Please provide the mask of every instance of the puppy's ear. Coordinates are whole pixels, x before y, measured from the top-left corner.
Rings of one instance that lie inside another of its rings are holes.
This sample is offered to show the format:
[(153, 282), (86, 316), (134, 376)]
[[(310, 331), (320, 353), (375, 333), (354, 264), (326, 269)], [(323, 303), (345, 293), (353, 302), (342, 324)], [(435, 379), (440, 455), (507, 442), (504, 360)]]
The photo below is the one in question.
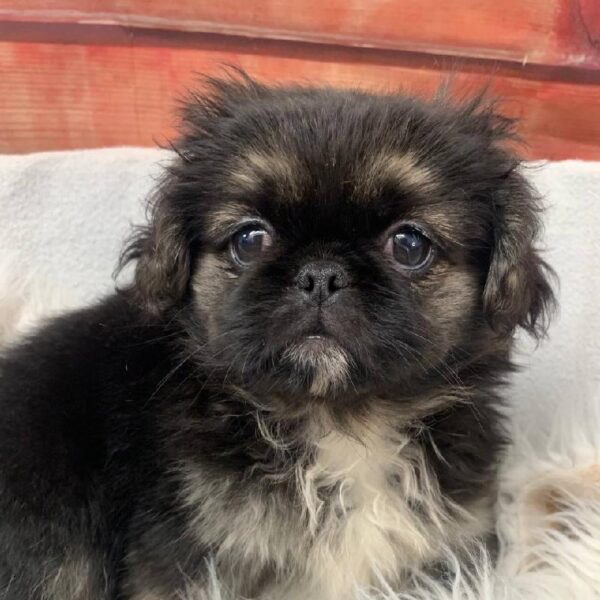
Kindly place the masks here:
[(198, 236), (191, 233), (200, 229), (196, 209), (204, 189), (199, 183), (198, 166), (204, 162), (217, 163), (225, 151), (220, 141), (214, 144), (214, 138), (220, 140), (222, 124), (239, 112), (241, 106), (252, 102), (268, 93), (268, 89), (254, 81), (242, 70), (231, 67), (227, 70), (228, 76), (222, 79), (206, 77), (202, 79), (203, 94), (190, 92), (183, 105), (180, 140), (170, 148), (178, 155), (167, 169), (165, 177), (150, 204), (150, 225), (139, 229), (122, 253), (119, 267), (121, 271), (129, 262), (135, 262), (134, 284), (127, 290), (139, 305), (152, 314), (160, 314), (178, 304), (187, 293), (191, 272), (191, 244), (197, 251), (199, 244)]
[(150, 225), (138, 229), (121, 255), (120, 269), (130, 262), (135, 261), (135, 269), (133, 285), (127, 290), (144, 310), (155, 315), (163, 313), (177, 304), (185, 295), (190, 277), (190, 267), (191, 261), (189, 244), (182, 221), (172, 203), (169, 191), (169, 182), (167, 179), (158, 190), (151, 204)]
[(483, 297), (484, 310), (491, 327), (501, 335), (510, 335), (519, 325), (536, 339), (544, 335), (550, 314), (554, 306), (554, 295), (549, 281), (554, 275), (551, 269), (540, 257), (534, 246), (539, 228), (539, 214), (538, 199), (534, 191), (516, 168), (507, 175), (506, 186), (494, 201), (494, 213), (493, 239), (489, 267)]
[[(515, 129), (516, 121), (497, 110), (497, 100), (488, 98), (487, 89), (461, 104), (454, 123), (461, 133), (460, 143), (462, 160), (459, 166), (462, 181), (479, 182), (473, 189), (474, 196), (489, 199), (491, 234), (487, 277), (483, 294), (483, 309), (490, 326), (500, 335), (511, 335), (517, 327), (521, 327), (534, 337), (539, 338), (544, 335), (551, 312), (555, 305), (553, 292), (549, 282), (554, 276), (553, 270), (540, 258), (535, 244), (540, 228), (540, 198), (521, 172), (521, 162), (513, 150), (521, 141)], [(447, 102), (444, 96), (451, 87), (451, 81), (441, 93), (441, 103)]]

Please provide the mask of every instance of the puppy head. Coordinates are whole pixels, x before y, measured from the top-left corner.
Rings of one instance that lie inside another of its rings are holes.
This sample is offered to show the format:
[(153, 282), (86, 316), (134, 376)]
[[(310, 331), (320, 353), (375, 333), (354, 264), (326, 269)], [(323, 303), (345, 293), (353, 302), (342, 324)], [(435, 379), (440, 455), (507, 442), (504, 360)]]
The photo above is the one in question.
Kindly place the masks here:
[(447, 376), (449, 364), (491, 348), (506, 350), (517, 326), (539, 336), (551, 295), (543, 263), (532, 246), (538, 229), (537, 199), (519, 171), (519, 161), (502, 143), (512, 137), (512, 123), (479, 98), (459, 106), (440, 99), (428, 103), (401, 96), (309, 88), (271, 88), (249, 81), (212, 81), (210, 94), (190, 100), (184, 115), (184, 132), (177, 147), (178, 155), (158, 193), (151, 225), (136, 239), (127, 256), (138, 259), (134, 292), (147, 311), (185, 315), (185, 332), (200, 359), (229, 380), (250, 389), (266, 390), (289, 397), (337, 399), (357, 394), (407, 393), (421, 382)]

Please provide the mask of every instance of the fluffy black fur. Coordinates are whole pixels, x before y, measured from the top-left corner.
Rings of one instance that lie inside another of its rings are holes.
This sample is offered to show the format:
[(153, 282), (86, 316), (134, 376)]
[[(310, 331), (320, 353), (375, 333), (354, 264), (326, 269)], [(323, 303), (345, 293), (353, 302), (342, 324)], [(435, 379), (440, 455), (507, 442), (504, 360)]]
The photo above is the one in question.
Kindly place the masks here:
[[(219, 553), (214, 539), (201, 532), (214, 524), (198, 521), (180, 472), (192, 470), (211, 490), (197, 495), (241, 507), (255, 490), (273, 499), (290, 520), (301, 518), (294, 471), (318, 459), (307, 441), (316, 422), (323, 418), (335, 430), (352, 432), (353, 425), (383, 414), (422, 449), (445, 502), (466, 506), (491, 493), (502, 436), (496, 389), (511, 368), (510, 351), (516, 327), (541, 336), (552, 297), (546, 268), (533, 247), (538, 228), (538, 203), (511, 148), (513, 125), (481, 97), (455, 104), (442, 97), (426, 102), (401, 95), (381, 95), (331, 89), (266, 87), (244, 77), (209, 82), (210, 92), (188, 100), (178, 152), (154, 198), (150, 225), (139, 232), (124, 254), (124, 262), (136, 260), (135, 283), (97, 305), (57, 319), (5, 353), (0, 367), (0, 597), (8, 600), (123, 599), (175, 599), (195, 585), (198, 599), (206, 585), (206, 559)], [(384, 252), (385, 241), (399, 221), (422, 228), (434, 243), (434, 261), (420, 273), (402, 272)], [(307, 262), (326, 259), (340, 265), (350, 282), (331, 306), (307, 307), (298, 291), (297, 273)], [(236, 595), (258, 597), (286, 570), (248, 560), (220, 558), (219, 571)], [(230, 258), (229, 239), (248, 218), (269, 228), (274, 241), (257, 263), (243, 269)], [(345, 356), (345, 372), (336, 380), (319, 361), (320, 345), (303, 347), (307, 335), (325, 335), (332, 361)], [(300, 358), (289, 359), (289, 348), (298, 348)], [(235, 492), (218, 487), (234, 480)], [(315, 391), (317, 377), (327, 381)]]

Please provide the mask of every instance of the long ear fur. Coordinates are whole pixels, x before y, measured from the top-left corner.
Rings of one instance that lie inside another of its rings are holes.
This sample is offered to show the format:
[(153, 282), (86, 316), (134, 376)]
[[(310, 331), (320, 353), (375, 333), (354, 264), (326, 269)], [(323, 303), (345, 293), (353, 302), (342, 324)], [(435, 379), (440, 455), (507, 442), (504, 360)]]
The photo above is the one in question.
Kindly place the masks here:
[(510, 335), (519, 326), (538, 339), (545, 334), (550, 314), (554, 306), (554, 295), (549, 280), (554, 275), (552, 270), (540, 257), (534, 245), (540, 228), (538, 196), (516, 167), (507, 176), (507, 184), (496, 199), (494, 208), (495, 220), (493, 231), (493, 245), (483, 299), (486, 316), (493, 329), (501, 334)]
[[(514, 152), (514, 144), (522, 142), (515, 131), (516, 121), (501, 114), (494, 99), (489, 99), (487, 88), (468, 100), (460, 103), (455, 122), (465, 137), (462, 152), (469, 151), (477, 170), (476, 178), (485, 182), (479, 192), (490, 204), (491, 234), (488, 270), (483, 296), (484, 313), (492, 329), (501, 335), (510, 335), (520, 326), (536, 339), (542, 337), (545, 333), (555, 301), (550, 281), (554, 276), (552, 269), (541, 259), (535, 245), (541, 226), (540, 218), (541, 204), (539, 196), (523, 175), (521, 161)], [(438, 100), (443, 104), (449, 104), (448, 94), (451, 87), (451, 81), (440, 90)], [(461, 165), (463, 178), (465, 175), (465, 165)]]
[(269, 93), (269, 89), (255, 82), (241, 70), (230, 67), (225, 72), (228, 76), (221, 79), (206, 77), (201, 79), (202, 95), (189, 92), (182, 105), (182, 118), (179, 141), (171, 146), (177, 156), (167, 169), (162, 183), (157, 190), (150, 204), (149, 225), (138, 229), (121, 255), (119, 271), (131, 262), (136, 262), (134, 284), (127, 291), (143, 309), (153, 314), (159, 314), (175, 306), (184, 297), (190, 281), (192, 260), (191, 253), (192, 244), (197, 251), (199, 243), (198, 235), (199, 227), (197, 211), (203, 189), (197, 182), (203, 178), (198, 175), (198, 167), (206, 161), (213, 161), (224, 151), (220, 144), (214, 145), (212, 140), (220, 125), (238, 111), (242, 105), (253, 102), (262, 95)]
[(119, 270), (132, 261), (136, 261), (133, 285), (127, 291), (131, 294), (138, 305), (151, 314), (159, 314), (176, 304), (184, 296), (189, 282), (191, 258), (188, 241), (177, 211), (171, 208), (169, 191), (170, 183), (168, 177), (158, 189), (150, 205), (150, 225), (138, 228), (121, 254)]

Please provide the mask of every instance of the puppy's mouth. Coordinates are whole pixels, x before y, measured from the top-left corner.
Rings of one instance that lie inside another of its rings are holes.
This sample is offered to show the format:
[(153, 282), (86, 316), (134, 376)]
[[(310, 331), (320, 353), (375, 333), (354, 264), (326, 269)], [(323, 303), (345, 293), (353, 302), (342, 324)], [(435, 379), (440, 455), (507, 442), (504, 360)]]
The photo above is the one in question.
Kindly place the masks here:
[(302, 375), (308, 388), (309, 393), (314, 396), (325, 396), (346, 387), (349, 381), (351, 359), (349, 355), (333, 337), (323, 333), (311, 333), (297, 339), (286, 347), (282, 354), (282, 362), (289, 365), (292, 369)]
[(321, 333), (308, 333), (296, 336), (291, 340), (287, 342), (283, 349), (283, 355), (288, 356), (291, 354), (301, 353), (302, 355), (317, 354), (329, 351), (334, 348), (341, 348), (341, 344), (331, 335), (322, 331)]
[(302, 339), (296, 342), (310, 347), (315, 347), (315, 349), (338, 343), (329, 335), (322, 333), (324, 334), (308, 334)]

